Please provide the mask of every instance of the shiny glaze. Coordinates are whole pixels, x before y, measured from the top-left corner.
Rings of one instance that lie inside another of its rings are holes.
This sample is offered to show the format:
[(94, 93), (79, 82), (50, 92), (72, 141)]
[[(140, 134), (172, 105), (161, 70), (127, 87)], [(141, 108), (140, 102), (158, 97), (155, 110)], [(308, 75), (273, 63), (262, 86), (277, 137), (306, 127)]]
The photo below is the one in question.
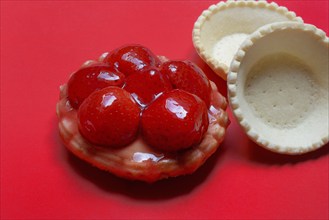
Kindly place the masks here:
[(153, 153), (138, 152), (134, 152), (133, 155), (132, 160), (135, 162), (139, 163), (147, 161), (157, 162), (164, 158), (164, 155), (163, 154), (159, 155), (155, 155), (154, 153), (152, 154)]

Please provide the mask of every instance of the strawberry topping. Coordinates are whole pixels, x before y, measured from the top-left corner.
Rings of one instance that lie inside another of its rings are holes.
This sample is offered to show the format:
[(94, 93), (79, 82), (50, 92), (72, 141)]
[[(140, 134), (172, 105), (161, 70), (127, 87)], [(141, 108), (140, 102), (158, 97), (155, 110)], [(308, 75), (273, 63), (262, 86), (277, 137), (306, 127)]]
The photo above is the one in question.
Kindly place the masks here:
[(119, 48), (115, 50), (110, 53), (104, 58), (103, 62), (113, 64), (119, 71), (123, 73), (127, 76), (135, 73), (139, 73), (140, 71), (144, 70), (148, 67), (153, 66), (160, 66), (160, 60), (147, 48), (143, 46), (139, 45), (128, 45)]
[(209, 124), (206, 104), (197, 96), (182, 90), (174, 90), (162, 95), (143, 111), (141, 122), (142, 136), (147, 143), (155, 148), (166, 151), (175, 151), (187, 148), (199, 143), (201, 141), (204, 134), (207, 130)]
[(209, 81), (207, 77), (204, 73), (200, 68), (190, 61), (167, 61), (161, 65), (161, 71), (167, 75), (168, 75), (171, 82), (174, 88), (181, 89), (196, 95), (201, 98), (205, 102), (208, 107), (210, 103), (210, 90), (211, 90)]
[(126, 78), (126, 83), (124, 87), (125, 90), (131, 93), (135, 100), (139, 103), (142, 108), (148, 105), (160, 95), (164, 92), (171, 91), (172, 87), (168, 78), (168, 77), (156, 69), (148, 69), (138, 74), (134, 74), (130, 75)]
[(68, 82), (68, 98), (72, 107), (78, 109), (82, 102), (86, 98), (93, 92), (100, 89), (104, 88), (108, 86), (115, 86), (122, 87), (124, 83), (125, 76), (121, 73), (117, 71), (112, 67), (107, 64), (102, 63), (98, 63), (80, 69), (74, 73), (71, 77)]
[(113, 148), (124, 146), (134, 141), (137, 136), (138, 132), (140, 117), (140, 109), (129, 93), (121, 88), (115, 87), (108, 87), (101, 90), (93, 92), (90, 96), (87, 97), (81, 105), (78, 111), (78, 123), (81, 134), (89, 141), (94, 144)]
[(211, 88), (210, 83), (203, 71), (190, 61), (167, 61), (163, 63), (148, 49), (140, 45), (127, 45), (119, 48), (101, 57), (100, 61), (81, 68), (71, 76), (67, 88), (68, 99), (73, 108), (78, 109), (78, 126), (82, 136), (91, 143), (108, 148), (116, 148), (128, 145), (134, 141), (138, 135), (139, 126), (141, 129), (141, 136), (145, 142), (156, 149), (170, 152), (185, 149), (199, 144), (208, 128), (209, 121), (208, 116), (208, 108), (210, 104), (210, 98)]

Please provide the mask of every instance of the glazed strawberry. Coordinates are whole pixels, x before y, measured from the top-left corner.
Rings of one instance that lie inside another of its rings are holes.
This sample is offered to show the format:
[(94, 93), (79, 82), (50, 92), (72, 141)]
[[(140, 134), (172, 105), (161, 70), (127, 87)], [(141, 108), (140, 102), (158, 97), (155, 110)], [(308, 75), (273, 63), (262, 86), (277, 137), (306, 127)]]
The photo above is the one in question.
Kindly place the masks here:
[(148, 67), (152, 66), (154, 67), (160, 65), (160, 60), (147, 48), (141, 45), (128, 45), (117, 49), (108, 54), (103, 60), (103, 62), (113, 64), (119, 71), (123, 73), (127, 76), (135, 73), (139, 73), (140, 71), (144, 70)]
[(97, 145), (102, 145), (111, 148), (115, 148), (127, 145), (128, 144), (135, 140), (138, 132), (140, 117), (140, 109), (129, 93), (121, 88), (115, 87), (108, 87), (101, 90), (93, 92), (90, 96), (87, 97), (81, 105), (78, 111), (78, 124), (81, 134), (90, 142)]
[(142, 136), (147, 143), (155, 148), (166, 151), (175, 151), (187, 148), (197, 144), (202, 140), (204, 134), (207, 130), (209, 124), (206, 104), (197, 96), (182, 90), (176, 89), (162, 95), (146, 108), (142, 114), (141, 124)]
[(115, 86), (122, 87), (124, 83), (125, 76), (107, 64), (101, 63), (97, 63), (80, 69), (74, 73), (71, 77), (68, 82), (68, 98), (72, 107), (76, 109), (80, 106), (84, 99), (88, 97), (91, 93), (97, 90), (104, 88), (108, 86)]
[(171, 84), (167, 76), (163, 74), (159, 71), (155, 68), (146, 70), (138, 74), (134, 74), (130, 75), (126, 78), (126, 83), (124, 87), (125, 90), (131, 93), (135, 100), (139, 103), (141, 107), (145, 107), (160, 95), (164, 92), (170, 91), (172, 88)]
[(210, 92), (211, 90), (209, 81), (204, 72), (191, 61), (168, 61), (163, 63), (161, 67), (161, 71), (169, 76), (169, 78), (174, 88), (181, 89), (196, 95), (200, 97), (204, 101), (208, 107), (210, 103)]

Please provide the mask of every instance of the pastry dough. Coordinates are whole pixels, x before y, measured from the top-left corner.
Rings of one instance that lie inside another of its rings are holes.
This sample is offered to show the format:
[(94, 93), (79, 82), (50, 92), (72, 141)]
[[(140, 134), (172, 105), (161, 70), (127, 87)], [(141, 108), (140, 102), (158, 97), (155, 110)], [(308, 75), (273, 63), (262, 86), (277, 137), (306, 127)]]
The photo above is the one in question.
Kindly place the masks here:
[(328, 60), (329, 40), (325, 33), (312, 25), (294, 22), (279, 22), (264, 26), (253, 33), (246, 39), (238, 51), (233, 61), (227, 78), (229, 99), (233, 113), (250, 138), (260, 145), (272, 151), (287, 154), (300, 154), (315, 150), (328, 142), (329, 131), (328, 120), (328, 104), (329, 100), (328, 93)]
[(217, 74), (221, 77), (226, 80), (228, 70), (234, 55), (244, 40), (252, 33), (262, 26), (270, 23), (284, 21), (289, 21), (304, 22), (301, 18), (296, 16), (294, 12), (288, 11), (287, 8), (279, 6), (275, 2), (269, 3), (265, 1), (245, 1), (233, 1), (221, 2), (216, 5), (211, 6), (200, 15), (194, 25), (193, 34), (193, 43), (196, 50), (200, 56), (213, 70)]

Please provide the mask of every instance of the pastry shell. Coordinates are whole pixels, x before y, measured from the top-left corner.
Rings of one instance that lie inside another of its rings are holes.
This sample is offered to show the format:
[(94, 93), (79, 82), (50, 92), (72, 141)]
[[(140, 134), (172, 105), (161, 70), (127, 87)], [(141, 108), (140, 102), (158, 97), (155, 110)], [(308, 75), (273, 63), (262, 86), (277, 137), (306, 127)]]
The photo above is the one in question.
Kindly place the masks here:
[(255, 31), (262, 26), (271, 23), (285, 21), (289, 21), (304, 22), (301, 18), (296, 16), (294, 12), (289, 11), (286, 7), (278, 6), (275, 2), (269, 3), (265, 1), (246, 1), (242, 0), (232, 1), (220, 2), (218, 4), (210, 6), (207, 10), (203, 11), (197, 20), (194, 25), (192, 36), (193, 43), (196, 50), (200, 57), (211, 67), (214, 72), (225, 80), (226, 80), (229, 67), (234, 55), (238, 49), (241, 43), (245, 40), (247, 36)]
[(315, 150), (328, 143), (329, 130), (328, 121), (328, 80), (329, 60), (328, 56), (329, 40), (324, 32), (312, 25), (294, 22), (278, 22), (261, 27), (245, 40), (236, 54), (230, 68), (227, 79), (229, 100), (232, 110), (238, 121), (249, 137), (258, 144), (272, 151), (285, 154), (301, 154)]

